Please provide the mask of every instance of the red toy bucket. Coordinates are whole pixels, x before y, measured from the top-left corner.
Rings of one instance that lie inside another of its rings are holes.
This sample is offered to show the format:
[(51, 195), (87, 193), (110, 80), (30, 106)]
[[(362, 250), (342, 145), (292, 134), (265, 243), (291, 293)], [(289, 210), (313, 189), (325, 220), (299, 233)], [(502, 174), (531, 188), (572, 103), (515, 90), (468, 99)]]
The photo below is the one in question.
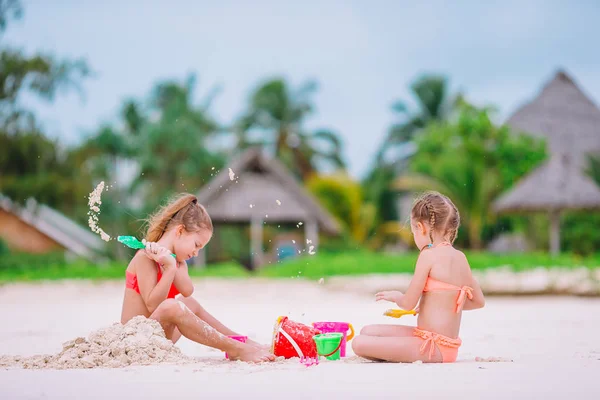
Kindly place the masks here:
[(288, 317), (282, 316), (278, 318), (274, 328), (272, 347), (272, 353), (276, 356), (282, 356), (287, 359), (294, 357), (309, 357), (316, 358), (318, 355), (315, 341), (313, 339), (314, 336), (321, 333), (319, 330), (306, 325), (289, 320)]

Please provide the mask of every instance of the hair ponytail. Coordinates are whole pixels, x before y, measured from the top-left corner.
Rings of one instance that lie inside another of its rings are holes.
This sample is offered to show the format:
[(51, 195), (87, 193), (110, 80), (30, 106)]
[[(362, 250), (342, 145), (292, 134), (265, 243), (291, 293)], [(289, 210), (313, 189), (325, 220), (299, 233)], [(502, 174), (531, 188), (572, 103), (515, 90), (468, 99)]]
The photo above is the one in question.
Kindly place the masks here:
[(205, 229), (213, 231), (213, 226), (210, 217), (204, 207), (198, 203), (196, 196), (191, 194), (184, 193), (177, 195), (148, 218), (147, 223), (148, 228), (145, 235), (145, 239), (150, 242), (156, 242), (171, 228), (178, 225), (183, 225), (186, 231), (191, 232), (199, 231)]

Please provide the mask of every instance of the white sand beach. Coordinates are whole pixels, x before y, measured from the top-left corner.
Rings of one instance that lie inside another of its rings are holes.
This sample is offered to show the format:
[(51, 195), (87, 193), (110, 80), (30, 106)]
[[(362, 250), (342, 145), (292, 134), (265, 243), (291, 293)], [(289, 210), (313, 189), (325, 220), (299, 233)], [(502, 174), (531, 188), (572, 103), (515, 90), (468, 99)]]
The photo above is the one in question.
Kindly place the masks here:
[[(463, 342), (457, 363), (441, 365), (413, 364), (388, 364), (364, 362), (351, 354), (341, 361), (331, 361), (307, 368), (294, 359), (271, 364), (255, 365), (226, 361), (222, 353), (183, 339), (177, 345), (185, 355), (197, 357), (196, 362), (185, 364), (170, 363), (120, 368), (72, 369), (67, 370), (0, 368), (0, 399), (154, 399), (281, 398), (285, 399), (330, 398), (397, 398), (502, 399), (563, 398), (600, 399), (600, 317), (600, 298), (574, 297), (532, 297), (488, 297), (485, 309), (464, 313), (461, 334)], [(273, 326), (278, 315), (287, 315), (294, 321), (309, 323), (314, 321), (333, 320), (351, 322), (358, 329), (370, 323), (402, 323), (413, 326), (416, 320), (411, 315), (395, 321), (381, 315), (390, 304), (375, 303), (374, 298), (365, 294), (334, 290), (326, 284), (297, 280), (227, 280), (208, 279), (197, 281), (194, 295), (207, 309), (234, 329), (262, 342), (270, 342)], [(71, 282), (4, 285), (0, 289), (0, 355), (56, 354), (62, 350), (62, 343), (119, 321), (124, 282)], [(501, 358), (503, 362), (475, 362), (476, 357)]]

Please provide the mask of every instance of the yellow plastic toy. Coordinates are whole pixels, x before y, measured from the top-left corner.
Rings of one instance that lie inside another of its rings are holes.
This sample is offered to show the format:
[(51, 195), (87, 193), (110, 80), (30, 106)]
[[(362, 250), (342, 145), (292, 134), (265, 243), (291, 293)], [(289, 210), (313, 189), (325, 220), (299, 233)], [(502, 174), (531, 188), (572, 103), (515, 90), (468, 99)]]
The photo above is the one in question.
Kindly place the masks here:
[(414, 310), (410, 310), (394, 309), (389, 309), (384, 312), (384, 316), (388, 316), (394, 318), (399, 318), (405, 315), (416, 315), (418, 311)]

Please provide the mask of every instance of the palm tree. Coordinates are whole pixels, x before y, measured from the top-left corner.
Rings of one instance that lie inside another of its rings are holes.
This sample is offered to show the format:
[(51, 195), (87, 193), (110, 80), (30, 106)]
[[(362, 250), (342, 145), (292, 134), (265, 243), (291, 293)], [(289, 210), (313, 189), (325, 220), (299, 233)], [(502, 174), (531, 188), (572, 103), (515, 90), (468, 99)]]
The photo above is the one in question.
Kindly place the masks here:
[(447, 79), (440, 75), (423, 75), (417, 79), (410, 85), (417, 107), (416, 111), (410, 112), (404, 101), (397, 101), (392, 105), (393, 110), (401, 119), (391, 126), (386, 137), (378, 151), (373, 167), (363, 182), (366, 199), (376, 205), (378, 221), (384, 223), (398, 220), (396, 206), (397, 194), (392, 185), (394, 178), (407, 168), (409, 160), (416, 150), (415, 137), (432, 122), (444, 121), (449, 118), (460, 98), (450, 99)]
[[(448, 82), (445, 77), (437, 75), (424, 75), (413, 82), (410, 87), (415, 99), (417, 106), (417, 112), (410, 113), (404, 101), (399, 101), (395, 102), (392, 107), (396, 114), (402, 118), (402, 120), (392, 125), (387, 136), (378, 152), (377, 156), (378, 164), (385, 162), (386, 156), (391, 150), (404, 147), (411, 142), (416, 134), (430, 123), (438, 121), (444, 121), (448, 119), (456, 103), (460, 96), (453, 100), (449, 99), (449, 93)], [(398, 160), (392, 160), (393, 163)]]
[(183, 84), (171, 81), (159, 83), (152, 92), (149, 103), (148, 116), (143, 115), (134, 103), (130, 103), (124, 108), (128, 129), (135, 133), (135, 141), (137, 148), (136, 160), (140, 169), (140, 174), (133, 183), (132, 190), (144, 187), (147, 194), (158, 201), (174, 191), (200, 188), (210, 175), (213, 167), (220, 168), (223, 164), (223, 158), (221, 154), (211, 150), (209, 140), (219, 133), (219, 126), (209, 114), (210, 97), (205, 98), (204, 105), (199, 108), (192, 103), (193, 90), (195, 85), (195, 78), (192, 74)]
[[(39, 99), (51, 102), (59, 92), (66, 90), (75, 89), (83, 97), (81, 82), (91, 75), (91, 71), (84, 59), (73, 60), (61, 60), (49, 54), (40, 53), (26, 54), (22, 49), (10, 47), (5, 40), (0, 49), (0, 129), (12, 134), (22, 131), (27, 132), (40, 130), (35, 121), (35, 115), (33, 111), (26, 107), (27, 101), (21, 101), (24, 93), (32, 94)], [(21, 0), (0, 0), (0, 39), (2, 39), (10, 21), (20, 19), (23, 14), (23, 6)]]
[(307, 82), (297, 90), (293, 91), (283, 79), (273, 79), (264, 83), (252, 94), (247, 112), (234, 124), (233, 131), (237, 140), (237, 148), (242, 149), (255, 145), (270, 147), (276, 157), (283, 161), (292, 171), (298, 171), (300, 178), (304, 181), (316, 171), (321, 164), (328, 164), (340, 169), (345, 168), (345, 163), (342, 157), (342, 142), (334, 132), (326, 130), (318, 130), (314, 132), (306, 132), (302, 126), (305, 119), (314, 109), (311, 98), (317, 87), (314, 82)]
[(546, 156), (545, 141), (528, 136), (513, 134), (507, 126), (497, 126), (492, 123), (488, 108), (480, 109), (465, 104), (462, 108), (457, 123), (433, 123), (416, 139), (418, 150), (411, 163), (410, 172), (402, 175), (395, 180), (394, 187), (398, 190), (437, 190), (449, 196), (461, 212), (463, 224), (467, 230), (469, 243), (472, 248), (479, 249), (483, 246), (482, 234), (484, 227), (493, 221), (491, 204), (501, 193), (538, 165)]
[(125, 131), (129, 134), (133, 136), (139, 136), (141, 130), (144, 124), (147, 122), (144, 115), (138, 102), (132, 99), (131, 99), (124, 102), (120, 114), (125, 126)]

